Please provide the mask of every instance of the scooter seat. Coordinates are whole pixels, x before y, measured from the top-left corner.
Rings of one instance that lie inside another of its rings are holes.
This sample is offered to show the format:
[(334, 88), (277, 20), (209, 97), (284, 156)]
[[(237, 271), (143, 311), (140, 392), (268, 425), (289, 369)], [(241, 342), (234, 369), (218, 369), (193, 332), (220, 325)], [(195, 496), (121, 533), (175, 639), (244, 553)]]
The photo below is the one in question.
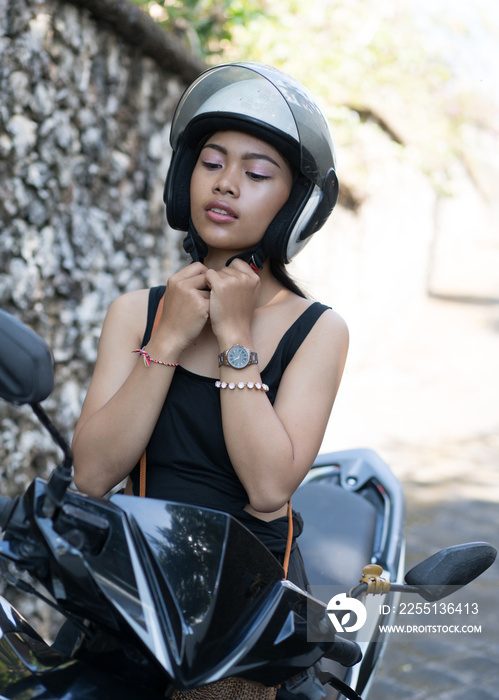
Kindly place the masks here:
[(321, 599), (325, 593), (316, 587), (338, 585), (349, 588), (357, 584), (362, 574), (362, 568), (371, 562), (376, 528), (377, 513), (374, 506), (362, 496), (323, 479), (316, 479), (303, 484), (293, 496), (293, 508), (301, 513), (304, 521), (304, 529), (298, 540), (298, 544), (303, 557), (312, 595)]

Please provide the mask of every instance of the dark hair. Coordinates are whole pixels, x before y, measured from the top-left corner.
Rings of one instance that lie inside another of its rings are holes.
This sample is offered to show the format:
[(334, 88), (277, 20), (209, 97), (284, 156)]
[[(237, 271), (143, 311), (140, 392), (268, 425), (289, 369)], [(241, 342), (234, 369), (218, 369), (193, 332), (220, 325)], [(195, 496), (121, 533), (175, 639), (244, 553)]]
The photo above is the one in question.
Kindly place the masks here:
[(299, 296), (303, 298), (309, 298), (290, 275), (287, 270), (284, 263), (280, 260), (276, 258), (270, 258), (270, 271), (274, 278), (286, 288)]

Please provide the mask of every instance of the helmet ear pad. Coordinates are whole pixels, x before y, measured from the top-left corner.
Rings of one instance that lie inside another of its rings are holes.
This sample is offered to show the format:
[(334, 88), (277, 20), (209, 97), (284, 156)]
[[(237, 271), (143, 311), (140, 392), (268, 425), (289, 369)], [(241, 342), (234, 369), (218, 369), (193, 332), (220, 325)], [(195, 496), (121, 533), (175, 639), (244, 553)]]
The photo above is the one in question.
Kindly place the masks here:
[(189, 227), (190, 213), (190, 182), (192, 174), (197, 158), (197, 151), (190, 147), (186, 142), (182, 140), (179, 145), (177, 151), (173, 153), (165, 184), (163, 196), (163, 200), (166, 205), (166, 214), (168, 223), (172, 228), (183, 231), (187, 231)]
[(292, 186), (290, 194), (286, 202), (278, 212), (267, 229), (259, 247), (263, 255), (263, 260), (271, 257), (276, 258), (285, 263), (289, 263), (288, 254), (288, 245), (292, 234), (308, 199), (315, 185), (302, 175), (298, 173)]

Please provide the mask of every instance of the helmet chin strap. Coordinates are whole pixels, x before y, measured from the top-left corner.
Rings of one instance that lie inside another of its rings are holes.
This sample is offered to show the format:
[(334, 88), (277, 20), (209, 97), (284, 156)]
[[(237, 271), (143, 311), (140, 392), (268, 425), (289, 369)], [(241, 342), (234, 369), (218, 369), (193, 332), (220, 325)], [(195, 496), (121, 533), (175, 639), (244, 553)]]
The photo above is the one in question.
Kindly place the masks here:
[(248, 263), (255, 272), (260, 272), (263, 268), (267, 256), (263, 252), (263, 247), (260, 241), (257, 245), (250, 249), (232, 257), (226, 262), (226, 266), (229, 266), (232, 261), (239, 258)]
[[(189, 254), (194, 262), (203, 262), (208, 252), (208, 248), (206, 244), (197, 232), (190, 217), (188, 230), (183, 241), (183, 247), (186, 253)], [(242, 259), (246, 262), (257, 272), (261, 271), (267, 256), (263, 251), (262, 241), (255, 246), (248, 250), (231, 257), (226, 263), (226, 267), (236, 258)]]
[(208, 247), (196, 231), (191, 218), (189, 218), (189, 227), (183, 242), (183, 247), (186, 253), (189, 254), (194, 262), (203, 262), (208, 252)]

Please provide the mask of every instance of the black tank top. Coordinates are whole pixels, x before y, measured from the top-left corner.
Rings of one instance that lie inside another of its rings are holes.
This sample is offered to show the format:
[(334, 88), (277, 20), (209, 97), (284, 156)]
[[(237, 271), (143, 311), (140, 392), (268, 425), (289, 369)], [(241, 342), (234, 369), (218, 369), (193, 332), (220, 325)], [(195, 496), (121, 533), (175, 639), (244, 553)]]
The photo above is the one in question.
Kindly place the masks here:
[[(248, 497), (232, 466), (226, 449), (223, 435), (220, 400), (220, 390), (215, 387), (215, 379), (195, 374), (180, 366), (176, 370), (164, 405), (146, 450), (147, 462), (146, 496), (222, 510), (234, 515), (239, 514), (248, 502)], [(282, 337), (270, 361), (261, 373), (262, 381), (269, 386), (268, 398), (273, 403), (284, 371), (304, 339), (320, 316), (328, 307), (316, 302), (307, 308)], [(150, 289), (148, 316), (142, 347), (149, 341), (157, 308), (166, 287), (162, 286)], [(138, 496), (139, 488), (139, 465), (131, 473), (134, 492)]]

